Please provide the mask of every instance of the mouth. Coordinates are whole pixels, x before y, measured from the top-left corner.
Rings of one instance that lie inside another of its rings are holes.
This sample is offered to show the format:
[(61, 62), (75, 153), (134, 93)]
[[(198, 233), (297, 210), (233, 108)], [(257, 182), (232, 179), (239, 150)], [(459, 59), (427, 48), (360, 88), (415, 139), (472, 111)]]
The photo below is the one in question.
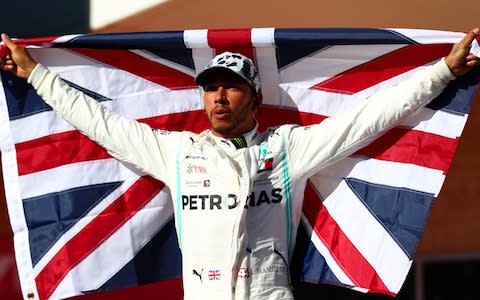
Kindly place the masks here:
[(229, 109), (223, 108), (217, 108), (212, 111), (212, 116), (216, 118), (217, 119), (221, 120), (225, 120), (229, 119), (230, 115), (231, 115), (231, 111)]

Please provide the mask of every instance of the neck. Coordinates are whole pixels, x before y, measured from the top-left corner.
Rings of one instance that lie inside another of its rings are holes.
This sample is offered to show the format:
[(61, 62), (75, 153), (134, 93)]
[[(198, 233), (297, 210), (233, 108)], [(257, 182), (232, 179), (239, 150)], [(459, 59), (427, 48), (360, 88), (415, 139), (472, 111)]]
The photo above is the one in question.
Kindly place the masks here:
[(229, 139), (244, 135), (256, 128), (257, 124), (255, 120), (254, 120), (252, 125), (249, 126), (242, 130), (233, 130), (230, 132), (219, 132), (217, 131), (213, 128), (210, 129), (213, 135), (222, 138)]

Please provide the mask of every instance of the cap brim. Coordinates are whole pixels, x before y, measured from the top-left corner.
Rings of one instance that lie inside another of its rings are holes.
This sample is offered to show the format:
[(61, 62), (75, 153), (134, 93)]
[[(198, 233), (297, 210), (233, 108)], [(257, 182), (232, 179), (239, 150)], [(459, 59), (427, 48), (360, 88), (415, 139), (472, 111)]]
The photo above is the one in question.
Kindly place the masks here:
[(216, 74), (218, 74), (222, 72), (225, 72), (225, 74), (229, 74), (235, 76), (232, 78), (236, 78), (241, 80), (250, 85), (255, 89), (255, 86), (246, 78), (241, 74), (234, 71), (227, 67), (220, 66), (217, 66), (206, 69), (201, 72), (196, 76), (195, 81), (198, 85), (203, 86), (204, 86), (210, 82), (215, 78)]

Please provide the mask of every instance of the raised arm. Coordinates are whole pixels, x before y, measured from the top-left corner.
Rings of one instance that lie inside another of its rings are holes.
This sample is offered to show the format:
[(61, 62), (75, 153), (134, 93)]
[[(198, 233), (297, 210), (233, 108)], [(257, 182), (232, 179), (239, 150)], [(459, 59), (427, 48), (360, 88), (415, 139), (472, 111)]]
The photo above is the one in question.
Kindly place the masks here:
[(454, 78), (465, 74), (480, 64), (479, 58), (470, 53), (471, 44), (479, 34), (479, 29), (475, 28), (471, 31), (460, 41), (453, 46), (451, 51), (444, 59), (429, 67), (415, 74), (410, 78), (400, 83), (396, 86), (373, 95), (363, 104), (356, 108), (336, 115), (319, 124), (307, 127), (298, 127), (293, 129), (289, 137), (290, 154), (296, 163), (294, 167), (301, 173), (310, 175), (338, 160), (348, 156), (370, 143), (375, 139), (396, 125), (403, 118), (427, 104), (442, 92), (449, 82)]
[(2, 38), (9, 51), (1, 60), (2, 70), (11, 72), (20, 78), (26, 79), (43, 99), (48, 104), (68, 122), (81, 132), (105, 148), (113, 157), (130, 164), (152, 176), (163, 181), (168, 184), (172, 158), (173, 149), (180, 143), (182, 134), (178, 132), (173, 132), (169, 134), (155, 130), (145, 124), (125, 118), (108, 110), (105, 106), (67, 84), (57, 75), (48, 71), (45, 67), (35, 61), (26, 50), (13, 42), (6, 34), (2, 34)]

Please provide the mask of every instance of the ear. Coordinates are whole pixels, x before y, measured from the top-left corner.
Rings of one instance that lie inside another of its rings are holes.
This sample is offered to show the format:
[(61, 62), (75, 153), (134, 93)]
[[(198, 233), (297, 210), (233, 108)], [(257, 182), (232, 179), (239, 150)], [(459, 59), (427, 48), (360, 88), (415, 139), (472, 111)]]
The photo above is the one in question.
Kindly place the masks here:
[(259, 108), (262, 103), (263, 99), (263, 96), (260, 90), (259, 92), (255, 94), (254, 99), (254, 111), (257, 112), (258, 112)]

